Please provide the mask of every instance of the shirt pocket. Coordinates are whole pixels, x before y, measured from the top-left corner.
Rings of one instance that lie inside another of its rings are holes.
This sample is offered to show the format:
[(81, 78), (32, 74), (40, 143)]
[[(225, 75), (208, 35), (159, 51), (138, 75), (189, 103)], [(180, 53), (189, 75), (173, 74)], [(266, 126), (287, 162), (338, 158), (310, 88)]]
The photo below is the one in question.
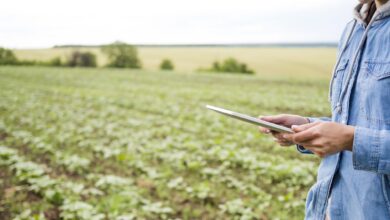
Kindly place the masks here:
[(343, 83), (346, 73), (345, 73), (347, 69), (349, 60), (347, 59), (341, 59), (336, 69), (333, 77), (333, 82), (331, 90), (332, 90), (332, 98), (331, 96), (332, 102), (332, 109), (335, 109), (336, 105), (339, 100), (341, 91), (342, 91), (342, 87)]
[(366, 77), (371, 78), (378, 81), (383, 80), (389, 77), (390, 77), (390, 60), (389, 62), (371, 61), (365, 61), (363, 67), (365, 74)]
[(360, 78), (358, 87), (362, 91), (358, 91), (361, 95), (361, 101), (360, 99), (362, 115), (371, 123), (371, 125), (381, 129), (390, 129), (390, 111), (388, 110), (390, 107), (390, 61), (385, 62), (379, 61), (364, 61), (362, 69), (362, 75)]

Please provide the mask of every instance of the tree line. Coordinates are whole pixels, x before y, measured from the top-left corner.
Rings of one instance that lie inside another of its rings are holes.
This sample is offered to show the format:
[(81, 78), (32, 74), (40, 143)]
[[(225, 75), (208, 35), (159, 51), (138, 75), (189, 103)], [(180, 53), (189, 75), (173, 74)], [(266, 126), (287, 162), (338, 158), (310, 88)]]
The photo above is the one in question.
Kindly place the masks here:
[[(55, 57), (47, 61), (25, 60), (21, 60), (17, 58), (12, 50), (0, 47), (0, 65), (10, 65), (33, 66), (43, 66), (66, 67), (97, 67), (97, 61), (96, 56), (93, 52), (74, 51), (64, 60), (59, 57)], [(101, 50), (106, 56), (108, 60), (106, 67), (119, 68), (129, 68), (138, 69), (142, 68), (142, 64), (139, 58), (137, 49), (135, 46), (122, 42), (114, 42), (114, 43), (102, 46), (101, 45)], [(221, 62), (215, 61), (210, 68), (200, 68), (200, 72), (216, 72), (235, 73), (254, 74), (253, 70), (249, 69), (245, 63), (241, 63), (233, 58), (229, 58)], [(174, 63), (169, 59), (163, 59), (160, 64), (159, 68), (162, 70), (174, 70)]]
[[(74, 67), (97, 67), (97, 61), (96, 56), (93, 52), (74, 51), (64, 60), (61, 59), (61, 57), (55, 57), (50, 60), (46, 61), (28, 60), (21, 60), (17, 58), (12, 50), (0, 47), (0, 65), (10, 65), (33, 66), (33, 65), (40, 66)], [(124, 68), (132, 68), (137, 69), (142, 68), (141, 62), (138, 56), (137, 48), (132, 45), (121, 42), (114, 42), (114, 43), (107, 45), (101, 47), (102, 52), (107, 56), (108, 60), (107, 67)], [(168, 59), (164, 59), (161, 63), (160, 68), (166, 70), (174, 70), (173, 62)]]

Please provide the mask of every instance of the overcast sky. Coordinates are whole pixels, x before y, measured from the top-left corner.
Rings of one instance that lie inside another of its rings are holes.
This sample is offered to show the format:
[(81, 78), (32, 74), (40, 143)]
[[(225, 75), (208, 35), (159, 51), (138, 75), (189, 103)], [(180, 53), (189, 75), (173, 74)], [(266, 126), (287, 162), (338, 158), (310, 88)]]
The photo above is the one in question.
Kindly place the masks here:
[(0, 9), (0, 46), (14, 48), (38, 48), (64, 44), (103, 44), (119, 40), (135, 44), (161, 44), (244, 43), (317, 42), (336, 42), (344, 26), (352, 17), (352, 8), (358, 2), (354, 0), (199, 0), (93, 0), (9, 0), (2, 3)]

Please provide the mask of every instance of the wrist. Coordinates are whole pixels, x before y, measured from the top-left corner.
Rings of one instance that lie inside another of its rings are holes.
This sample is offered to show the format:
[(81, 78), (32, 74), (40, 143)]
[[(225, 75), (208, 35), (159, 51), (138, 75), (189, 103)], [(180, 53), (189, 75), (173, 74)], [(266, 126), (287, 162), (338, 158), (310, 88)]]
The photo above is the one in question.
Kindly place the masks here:
[(346, 140), (347, 140), (345, 144), (345, 150), (352, 151), (353, 147), (353, 142), (354, 138), (355, 128), (354, 126), (348, 126), (350, 125), (346, 126), (346, 132), (345, 137), (346, 135)]

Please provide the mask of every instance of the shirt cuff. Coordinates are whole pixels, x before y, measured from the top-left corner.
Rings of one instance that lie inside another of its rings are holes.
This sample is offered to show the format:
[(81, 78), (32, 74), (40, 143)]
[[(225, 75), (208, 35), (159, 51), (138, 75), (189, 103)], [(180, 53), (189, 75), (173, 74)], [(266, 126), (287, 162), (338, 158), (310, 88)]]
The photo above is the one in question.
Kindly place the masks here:
[(354, 137), (353, 144), (353, 165), (354, 169), (359, 170), (373, 171), (376, 172), (378, 171), (378, 167), (380, 156), (380, 134), (378, 130), (360, 127), (355, 127)]
[(331, 121), (331, 118), (327, 117), (307, 117), (307, 118), (309, 121), (309, 123), (313, 123), (319, 121)]
[(309, 150), (305, 149), (302, 145), (298, 145), (298, 143), (296, 146), (298, 151), (303, 154), (314, 154)]

